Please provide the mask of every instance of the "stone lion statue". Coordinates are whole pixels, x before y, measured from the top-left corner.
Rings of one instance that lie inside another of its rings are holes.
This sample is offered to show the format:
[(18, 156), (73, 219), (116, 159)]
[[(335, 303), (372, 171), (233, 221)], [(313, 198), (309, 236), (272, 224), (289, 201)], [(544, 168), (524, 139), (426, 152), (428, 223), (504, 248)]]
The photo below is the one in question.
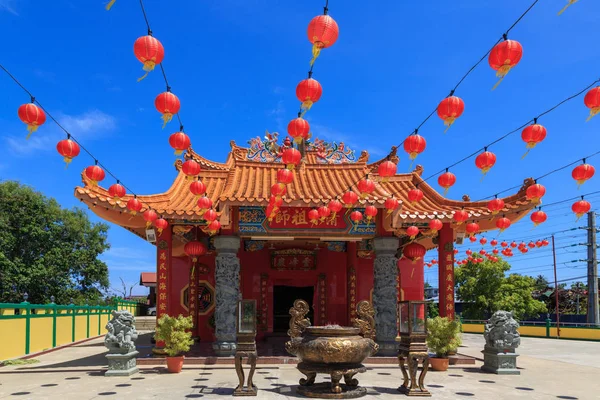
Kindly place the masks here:
[(107, 333), (105, 337), (105, 346), (109, 349), (109, 353), (128, 353), (136, 350), (134, 341), (138, 338), (138, 334), (135, 328), (135, 317), (128, 311), (122, 310), (124, 311), (113, 311), (112, 314), (113, 318), (106, 324)]
[(519, 325), (517, 321), (513, 317), (512, 312), (504, 311), (498, 311), (494, 313), (485, 326), (484, 335), (486, 343), (486, 347), (502, 350), (505, 349), (516, 349), (520, 344), (520, 335), (518, 331)]

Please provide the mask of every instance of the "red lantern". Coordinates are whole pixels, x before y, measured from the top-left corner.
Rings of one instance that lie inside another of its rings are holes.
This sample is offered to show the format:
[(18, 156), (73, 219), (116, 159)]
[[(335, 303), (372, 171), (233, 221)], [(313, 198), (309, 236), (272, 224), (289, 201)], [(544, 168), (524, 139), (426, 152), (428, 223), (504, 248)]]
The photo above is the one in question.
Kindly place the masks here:
[(388, 160), (387, 160), (378, 165), (378, 173), (380, 177), (382, 177), (382, 182), (387, 182), (390, 177), (395, 176), (395, 175), (397, 171), (397, 165), (394, 163)]
[(536, 184), (531, 185), (527, 188), (526, 192), (526, 196), (528, 200), (532, 201), (534, 203), (538, 203), (540, 202), (542, 197), (544, 196), (546, 191), (544, 186), (536, 183)]
[(191, 258), (193, 263), (197, 263), (199, 257), (206, 254), (207, 250), (203, 243), (196, 241), (191, 241), (186, 243), (184, 247), (184, 251), (186, 255), (187, 255)]
[(491, 240), (490, 244), (492, 245), (490, 246), (497, 246), (498, 242), (496, 239), (492, 239), (494, 240)]
[(181, 167), (182, 172), (186, 175), (186, 179), (191, 179), (199, 174), (201, 170), (201, 168), (200, 164), (193, 160), (186, 160), (182, 165), (182, 169)]
[(197, 204), (197, 205), (200, 209), (200, 214), (204, 214), (207, 210), (211, 209), (213, 204), (211, 199), (206, 196), (203, 196), (198, 199)]
[(572, 211), (576, 214), (577, 218), (577, 220), (590, 211), (591, 207), (591, 204), (587, 201), (582, 199), (572, 204)]
[(532, 222), (533, 222), (535, 227), (547, 220), (547, 214), (543, 211), (540, 210), (533, 212), (530, 217)]
[(588, 180), (594, 176), (595, 170), (593, 166), (586, 163), (579, 165), (573, 169), (572, 174), (573, 179), (576, 180), (578, 187), (579, 187)]
[(471, 256), (472, 254), (472, 250), (468, 249), (465, 253), (468, 255), (466, 256)]
[(541, 240), (537, 240), (535, 243), (535, 246), (538, 248), (542, 247), (543, 245)]
[(158, 219), (158, 215), (155, 211), (151, 209), (147, 209), (142, 215), (143, 218), (146, 222), (146, 229), (147, 229), (151, 226), (154, 221)]
[(404, 142), (403, 145), (405, 152), (408, 153), (410, 160), (414, 160), (417, 156), (425, 150), (426, 146), (426, 142), (425, 138), (420, 135), (415, 133), (407, 137)]
[(292, 170), (300, 163), (302, 156), (300, 152), (296, 149), (291, 147), (284, 150), (281, 159), (282, 157), (282, 162), (285, 164), (288, 169)]
[[(358, 195), (354, 192), (351, 190), (347, 190), (342, 197), (342, 200), (346, 208), (352, 208), (354, 205), (358, 200)], [(361, 218), (362, 220), (362, 215)]]
[(588, 121), (600, 112), (600, 85), (589, 90), (586, 94), (584, 98), (584, 102), (586, 106), (590, 109), (590, 114), (586, 121)]
[(269, 223), (275, 217), (278, 211), (278, 207), (270, 204), (266, 209), (265, 212), (266, 216), (267, 215)]
[(488, 208), (491, 212), (493, 216), (497, 214), (504, 209), (505, 205), (504, 201), (501, 199), (496, 198), (491, 200), (488, 204)]
[(494, 249), (492, 250), (493, 254), (498, 254), (499, 252), (499, 250), (498, 249)]
[(167, 229), (168, 225), (168, 221), (162, 218), (161, 218), (154, 220), (154, 225), (157, 229), (159, 237), (162, 234), (163, 230)]
[(280, 208), (283, 203), (283, 199), (279, 197), (279, 198), (275, 196), (271, 196), (269, 201), (269, 205), (272, 206), (274, 207), (272, 208)]
[(331, 211), (333, 215), (332, 218), (335, 220), (337, 213), (343, 208), (343, 204), (338, 200), (337, 199), (333, 199), (328, 203), (328, 207)]
[(448, 192), (449, 188), (453, 186), (456, 182), (456, 177), (453, 173), (449, 172), (446, 169), (446, 172), (442, 174), (438, 177), (438, 184), (445, 189), (444, 191), (444, 195)]
[(476, 157), (475, 162), (476, 166), (480, 169), (483, 175), (487, 174), (491, 168), (495, 165), (496, 161), (496, 157), (494, 153), (488, 151), (484, 151), (484, 152), (480, 154)]
[(315, 103), (321, 98), (322, 92), (322, 88), (320, 84), (317, 80), (310, 78), (303, 80), (297, 85), (296, 91), (296, 95), (299, 100), (302, 104), (301, 106), (303, 110), (309, 110), (312, 106)]
[(438, 106), (437, 111), (438, 116), (443, 120), (446, 127), (446, 132), (450, 126), (454, 123), (456, 119), (460, 117), (464, 111), (464, 103), (462, 99), (456, 96), (449, 96), (441, 101)]
[(406, 233), (410, 238), (411, 240), (415, 239), (418, 234), (419, 236), (420, 231), (418, 227), (416, 226), (410, 226), (406, 229)]
[(308, 139), (309, 135), (310, 128), (309, 123), (304, 119), (299, 117), (290, 121), (287, 127), (288, 134), (293, 138), (295, 143), (300, 143), (304, 140)]
[(217, 220), (212, 220), (208, 225), (207, 229), (209, 233), (211, 236), (221, 229), (221, 225), (219, 221)]
[(506, 248), (508, 245), (509, 244), (505, 241), (504, 241), (500, 243), (501, 247)]
[(389, 198), (387, 198), (384, 204), (384, 208), (385, 207), (387, 211), (387, 215), (391, 214), (392, 212), (398, 208), (399, 204), (398, 200), (393, 197)]
[(323, 221), (331, 215), (331, 211), (328, 206), (322, 206), (318, 208), (318, 213), (321, 221)]
[[(350, 215), (351, 220), (356, 224), (358, 224), (363, 218), (363, 216), (361, 212), (354, 210)], [(356, 227), (355, 228), (356, 230)]]
[(471, 223), (467, 223), (465, 229), (466, 227), (466, 232), (470, 234), (471, 236), (477, 233), (480, 229), (480, 227), (478, 223), (472, 222)]
[(92, 165), (94, 166), (90, 166), (85, 169), (85, 173), (86, 177), (90, 180), (93, 186), (97, 186), (98, 182), (102, 181), (105, 177), (105, 173), (103, 169), (97, 165)]
[(469, 216), (468, 212), (464, 210), (459, 210), (455, 212), (453, 216), (453, 220), (459, 225), (468, 220)]
[(279, 184), (286, 185), (292, 183), (294, 179), (294, 174), (291, 170), (285, 169), (281, 169), (277, 171), (277, 181)]
[(57, 146), (57, 150), (60, 155), (63, 156), (63, 159), (67, 166), (69, 165), (73, 158), (79, 155), (80, 151), (80, 146), (74, 141), (70, 139), (65, 139), (58, 142)]
[(201, 181), (197, 180), (199, 181), (194, 181), (191, 183), (189, 188), (191, 193), (195, 196), (199, 197), (205, 194), (207, 189), (206, 185)]
[(328, 15), (324, 15), (320, 15), (313, 18), (308, 25), (307, 34), (309, 40), (313, 45), (312, 53), (313, 57), (310, 62), (311, 68), (322, 49), (332, 46), (338, 38), (339, 32), (338, 26), (335, 20)]
[(309, 220), (313, 226), (317, 225), (319, 222), (319, 214), (318, 210), (314, 209), (313, 209), (308, 212), (308, 216)]
[(544, 140), (547, 134), (546, 128), (539, 124), (535, 123), (528, 126), (523, 129), (521, 136), (522, 139), (526, 144), (527, 151), (523, 157), (532, 149), (538, 144)]
[(407, 196), (411, 204), (414, 204), (419, 202), (424, 196), (424, 194), (420, 189), (416, 188), (409, 191)]
[(403, 247), (403, 255), (407, 258), (412, 261), (413, 264), (417, 262), (419, 259), (423, 258), (426, 252), (425, 247), (420, 244), (416, 242), (412, 242)]
[(358, 182), (357, 186), (360, 193), (360, 198), (364, 198), (372, 194), (375, 189), (375, 185), (373, 181), (367, 178), (363, 178)]
[(470, 236), (469, 239), (472, 243), (473, 241), (473, 243), (477, 241), (477, 238), (474, 236)]
[(138, 37), (134, 44), (134, 53), (136, 57), (143, 64), (143, 69), (146, 73), (142, 77), (138, 79), (138, 82), (145, 78), (150, 71), (154, 70), (155, 66), (163, 61), (164, 57), (164, 49), (161, 43), (151, 35)]
[(509, 227), (510, 227), (511, 223), (511, 222), (508, 218), (504, 217), (503, 217), (496, 220), (496, 227), (502, 232)]
[(483, 236), (480, 240), (480, 243), (482, 246), (486, 244), (487, 243), (487, 239), (484, 237)]
[(188, 149), (190, 147), (191, 143), (189, 136), (183, 132), (177, 132), (170, 135), (169, 139), (169, 143), (171, 147), (175, 150), (174, 155), (181, 155), (183, 151)]
[(210, 209), (204, 213), (203, 218), (206, 221), (211, 222), (216, 220), (218, 216), (216, 212), (214, 210)]
[(483, 249), (478, 252), (482, 255), (486, 255), (488, 253)]
[(534, 242), (529, 242), (528, 245), (528, 247), (533, 249), (533, 248), (537, 247), (536, 246)]
[(116, 184), (111, 185), (108, 190), (109, 195), (117, 204), (120, 200), (120, 199), (126, 195), (126, 190), (124, 186), (119, 183), (114, 183)]
[(178, 98), (171, 92), (167, 91), (160, 94), (155, 98), (155, 108), (162, 114), (163, 124), (163, 129), (167, 123), (171, 121), (172, 117), (179, 112), (180, 108), (180, 102)]
[(28, 139), (33, 132), (37, 131), (38, 127), (44, 124), (46, 120), (46, 116), (43, 110), (32, 102), (33, 103), (22, 104), (18, 109), (18, 115), (21, 121), (27, 125), (28, 134), (26, 138)]
[(504, 41), (496, 45), (491, 51), (488, 58), (489, 64), (496, 71), (496, 76), (500, 78), (493, 88), (494, 90), (512, 68), (518, 64), (522, 57), (523, 50), (521, 45), (518, 41), (512, 40), (504, 40)]
[(518, 246), (516, 242), (515, 243), (514, 241), (510, 243), (510, 247), (512, 248), (516, 248)]
[(438, 219), (432, 219), (429, 223), (428, 225), (433, 234), (437, 234), (438, 231), (442, 229), (443, 225), (442, 221)]
[(371, 205), (367, 205), (369, 206), (366, 206), (364, 213), (366, 217), (367, 224), (371, 224), (370, 223), (376, 216), (378, 212), (377, 208)]
[(279, 198), (283, 197), (286, 194), (287, 190), (286, 186), (283, 186), (279, 184), (273, 184), (271, 188), (271, 195)]
[(142, 207), (142, 203), (135, 197), (128, 200), (127, 205), (128, 210), (130, 211), (132, 215), (136, 215), (141, 209)]
[(547, 246), (549, 245), (549, 241), (544, 239), (543, 241), (542, 239), (542, 246)]

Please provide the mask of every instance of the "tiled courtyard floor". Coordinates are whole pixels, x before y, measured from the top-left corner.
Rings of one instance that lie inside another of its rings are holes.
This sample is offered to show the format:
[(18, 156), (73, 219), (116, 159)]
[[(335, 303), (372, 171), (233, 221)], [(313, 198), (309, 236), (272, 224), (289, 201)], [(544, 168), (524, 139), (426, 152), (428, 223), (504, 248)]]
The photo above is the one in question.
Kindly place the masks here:
[[(142, 367), (140, 373), (131, 377), (119, 377), (107, 378), (103, 376), (105, 350), (100, 339), (39, 356), (40, 364), (0, 368), (0, 398), (5, 399), (180, 399), (196, 398), (217, 399), (231, 395), (238, 379), (231, 365), (215, 366), (193, 365), (185, 368), (181, 374), (167, 374), (162, 367)], [(434, 399), (590, 399), (600, 399), (600, 364), (596, 361), (600, 354), (600, 343), (523, 338), (518, 363), (521, 370), (521, 376), (500, 376), (482, 373), (479, 368), (481, 361), (474, 366), (453, 367), (447, 372), (430, 372), (427, 376), (426, 383)], [(260, 389), (258, 399), (276, 399), (299, 398), (295, 391), (298, 380), (302, 375), (291, 365), (259, 365), (254, 382)], [(398, 367), (371, 365), (368, 371), (358, 377), (362, 385), (368, 388), (366, 399), (405, 398), (395, 390), (399, 386), (401, 373)], [(484, 342), (480, 335), (465, 335), (464, 345), (459, 352), (479, 357)]]

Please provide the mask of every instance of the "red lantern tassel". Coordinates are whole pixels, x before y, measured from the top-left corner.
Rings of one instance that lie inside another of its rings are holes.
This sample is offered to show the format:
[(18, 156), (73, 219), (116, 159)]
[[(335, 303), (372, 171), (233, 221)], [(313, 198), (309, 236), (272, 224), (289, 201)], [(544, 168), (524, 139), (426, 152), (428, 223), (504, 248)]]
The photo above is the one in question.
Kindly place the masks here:
[(498, 69), (496, 73), (496, 75), (499, 79), (493, 87), (492, 90), (495, 90), (512, 68), (510, 65), (504, 65)]
[(29, 124), (27, 125), (28, 135), (26, 136), (26, 140), (30, 140), (29, 139), (32, 133), (37, 131), (39, 126), (36, 124)]
[(149, 60), (145, 62), (144, 63), (143, 70), (147, 72), (141, 77), (137, 79), (137, 82), (139, 82), (145, 78), (146, 78), (149, 72), (154, 70), (155, 66), (156, 65), (154, 61)]
[(568, 0), (568, 4), (563, 7), (558, 13), (559, 16), (569, 8), (567, 7), (569, 7), (578, 1), (579, 0)]
[(311, 68), (318, 57), (319, 57), (321, 50), (323, 47), (322, 43), (318, 42), (316, 42), (313, 44), (312, 53), (313, 57), (310, 62), (310, 63)]
[(457, 119), (454, 117), (448, 117), (448, 118), (444, 120), (444, 124), (446, 127), (446, 128), (443, 133), (445, 134), (455, 121)]
[(173, 116), (173, 114), (169, 113), (164, 113), (161, 118), (162, 118), (163, 122), (163, 124), (162, 128), (164, 129), (167, 123), (171, 121)]
[(114, 4), (116, 0), (110, 0), (108, 4), (105, 7), (105, 8), (107, 11), (111, 9), (111, 8)]
[(595, 107), (590, 110), (590, 114), (586, 120), (586, 122), (590, 121), (593, 117), (600, 113), (600, 107)]

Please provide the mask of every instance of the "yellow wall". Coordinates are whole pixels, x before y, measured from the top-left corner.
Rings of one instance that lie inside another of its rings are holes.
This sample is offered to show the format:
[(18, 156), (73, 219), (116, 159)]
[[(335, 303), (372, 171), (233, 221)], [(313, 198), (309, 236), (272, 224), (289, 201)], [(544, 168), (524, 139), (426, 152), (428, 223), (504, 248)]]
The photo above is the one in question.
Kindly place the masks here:
[[(582, 328), (564, 328), (560, 327), (560, 338), (567, 339), (600, 340), (600, 329)], [(520, 326), (519, 333), (524, 336), (541, 337), (546, 338), (546, 326)], [(462, 324), (462, 330), (466, 333), (484, 333), (484, 324)], [(558, 338), (556, 327), (551, 327), (549, 331), (549, 338)]]
[(25, 319), (4, 319), (0, 321), (0, 360), (3, 360), (17, 357), (25, 354), (26, 323)]
[(90, 337), (99, 335), (98, 329), (98, 325), (99, 315), (90, 315)]
[(30, 323), (30, 354), (52, 348), (53, 317), (50, 315), (38, 318), (31, 318)]
[(56, 342), (56, 345), (59, 346), (73, 342), (72, 341), (72, 315), (63, 314), (66, 316), (57, 316)]
[(75, 334), (75, 341), (77, 341), (88, 338), (87, 337), (87, 316), (85, 315), (76, 315), (75, 320), (76, 329)]
[(483, 333), (484, 331), (484, 325), (478, 324), (462, 324), (462, 328), (463, 332), (470, 333)]
[(520, 326), (518, 330), (521, 335), (528, 336), (546, 337), (546, 327), (544, 326)]
[(567, 338), (574, 339), (585, 339), (600, 340), (600, 329), (573, 328), (560, 328), (560, 337), (567, 339)]

